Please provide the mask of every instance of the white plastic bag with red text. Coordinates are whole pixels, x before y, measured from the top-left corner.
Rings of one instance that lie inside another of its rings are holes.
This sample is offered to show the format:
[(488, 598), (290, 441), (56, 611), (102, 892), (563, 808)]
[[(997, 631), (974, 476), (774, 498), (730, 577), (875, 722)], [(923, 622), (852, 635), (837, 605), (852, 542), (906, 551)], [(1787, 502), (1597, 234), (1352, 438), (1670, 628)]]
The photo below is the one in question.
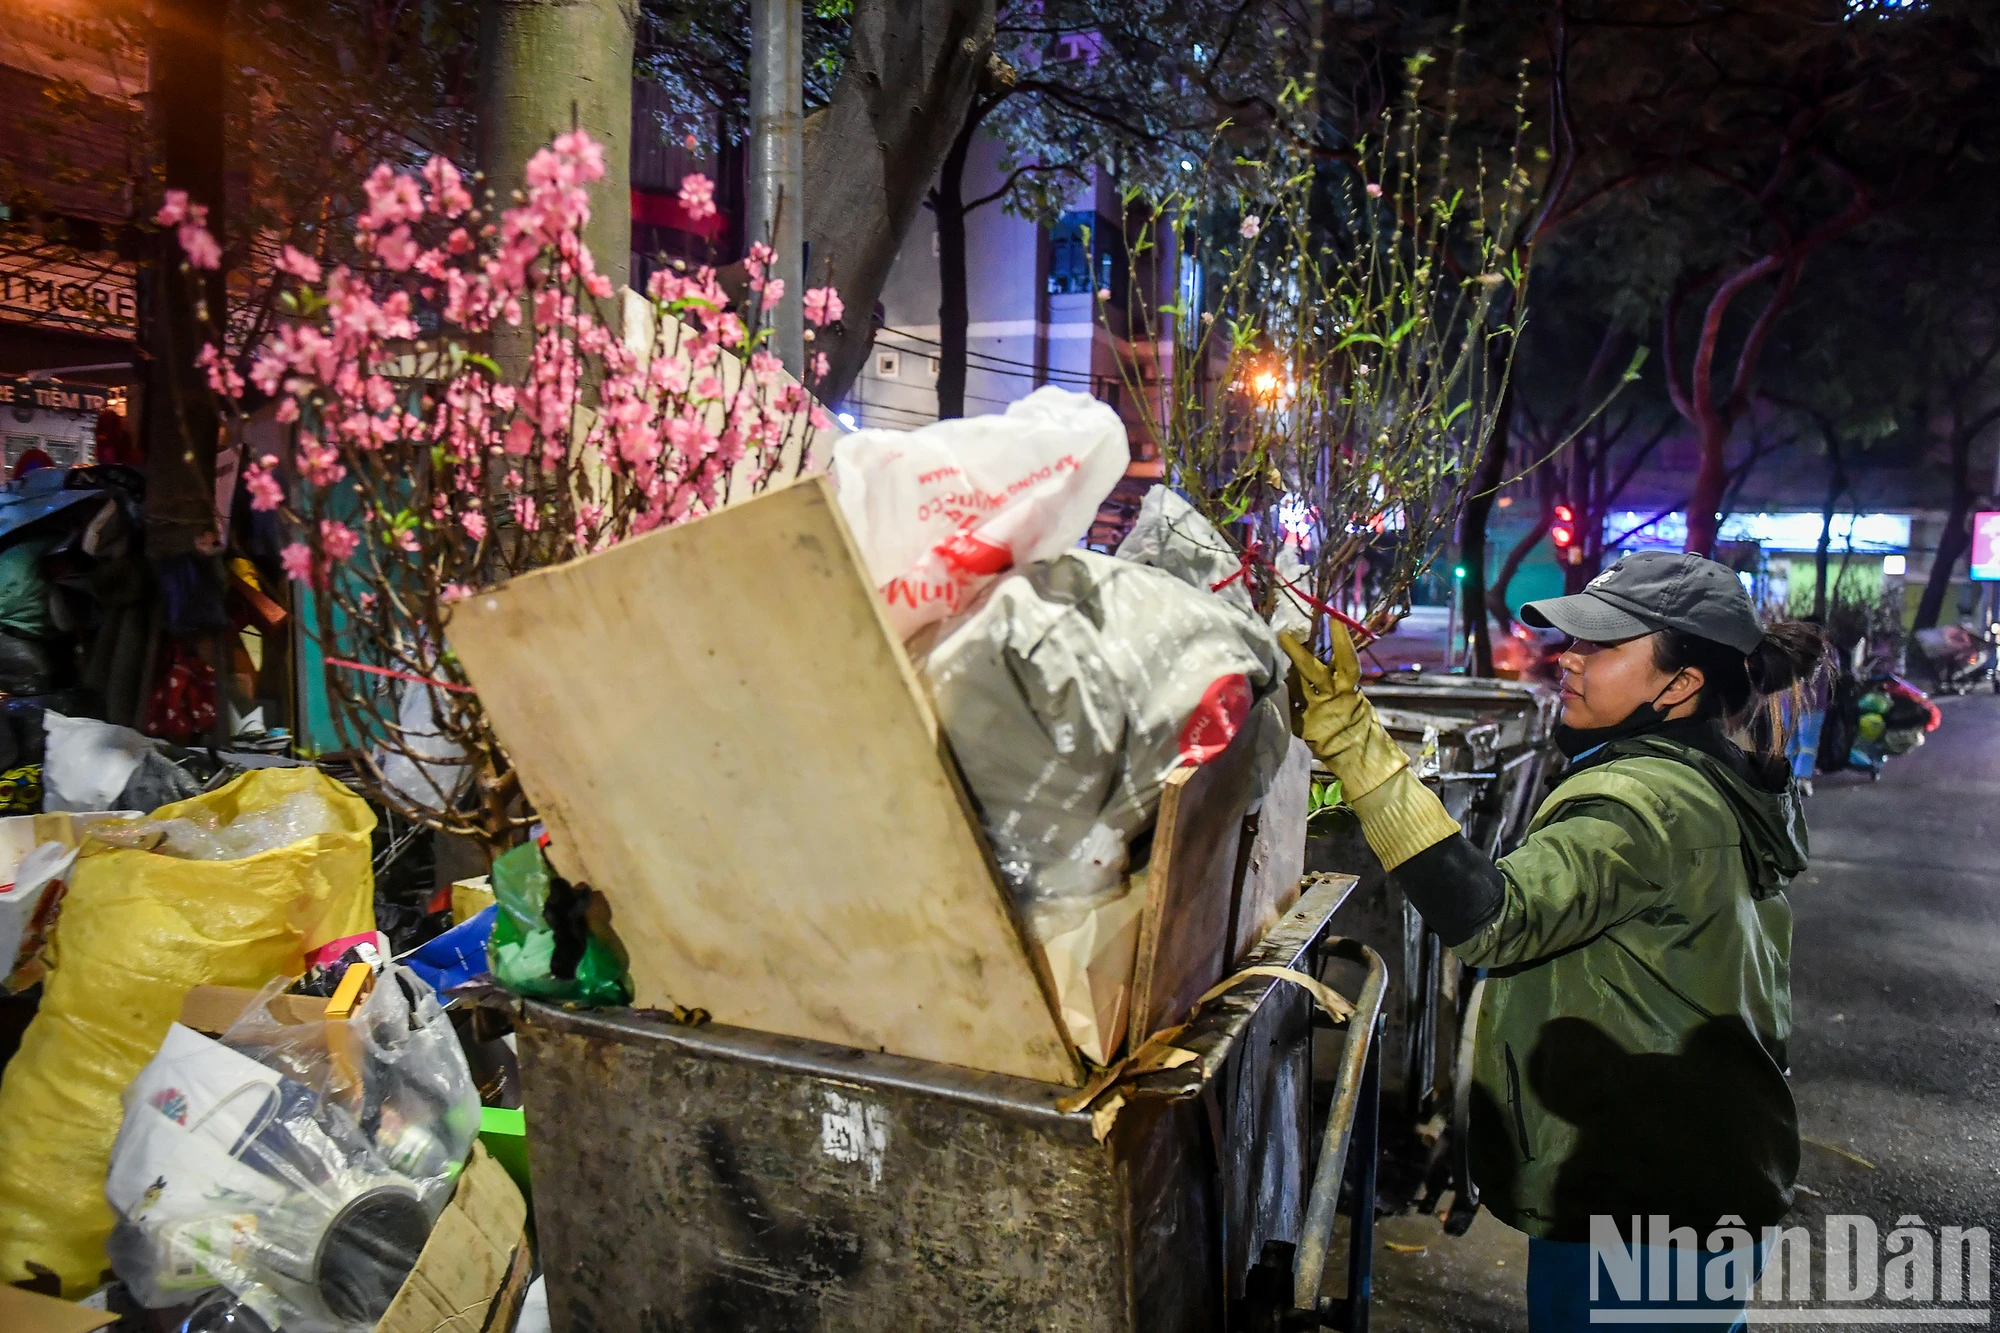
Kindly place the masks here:
[(1061, 554), (1078, 543), (1130, 462), (1125, 428), (1114, 410), (1084, 394), (1047, 386), (1010, 405), (999, 415), (947, 420), (909, 431), (869, 429), (843, 436), (834, 446), (832, 473), (841, 507), (899, 636), (906, 639), (924, 626), (957, 614), (993, 579), (1015, 567)]

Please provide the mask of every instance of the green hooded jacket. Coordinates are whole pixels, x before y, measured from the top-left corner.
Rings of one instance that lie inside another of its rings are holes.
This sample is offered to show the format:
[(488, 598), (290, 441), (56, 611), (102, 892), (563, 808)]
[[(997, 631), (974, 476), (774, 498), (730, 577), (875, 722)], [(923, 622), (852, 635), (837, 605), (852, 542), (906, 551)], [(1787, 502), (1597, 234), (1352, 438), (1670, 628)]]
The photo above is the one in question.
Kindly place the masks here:
[(1587, 755), (1541, 806), (1521, 847), (1498, 862), (1506, 892), (1500, 914), (1453, 951), (1488, 974), (1477, 1030), (1470, 1147), (1473, 1178), (1496, 1217), (1534, 1237), (1586, 1241), (1592, 1214), (1641, 1219), (1662, 1214), (1705, 1235), (1725, 1215), (1753, 1228), (1777, 1223), (1790, 1208), (1800, 1155), (1796, 1111), (1787, 1083), (1792, 915), (1783, 889), (1807, 864), (1806, 831), (1795, 783), (1779, 771), (1761, 772), (1723, 739), (1719, 723), (1679, 724), (1611, 743)]

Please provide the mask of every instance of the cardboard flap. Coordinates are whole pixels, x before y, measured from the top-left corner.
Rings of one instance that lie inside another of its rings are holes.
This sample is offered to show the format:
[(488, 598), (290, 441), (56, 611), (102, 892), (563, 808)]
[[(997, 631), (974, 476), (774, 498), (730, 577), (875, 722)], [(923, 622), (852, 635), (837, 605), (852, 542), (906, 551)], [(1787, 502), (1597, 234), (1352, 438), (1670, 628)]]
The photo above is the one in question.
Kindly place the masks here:
[(115, 1322), (117, 1317), (109, 1312), (10, 1286), (0, 1286), (0, 1328), (12, 1333), (92, 1333)]
[(1074, 1086), (1081, 1069), (937, 736), (935, 721), (823, 480), (815, 478), (468, 598), (455, 607), (449, 635), (552, 838), (551, 858), (562, 873), (604, 892), (631, 960), (636, 1006), (705, 1008), (718, 1022)]

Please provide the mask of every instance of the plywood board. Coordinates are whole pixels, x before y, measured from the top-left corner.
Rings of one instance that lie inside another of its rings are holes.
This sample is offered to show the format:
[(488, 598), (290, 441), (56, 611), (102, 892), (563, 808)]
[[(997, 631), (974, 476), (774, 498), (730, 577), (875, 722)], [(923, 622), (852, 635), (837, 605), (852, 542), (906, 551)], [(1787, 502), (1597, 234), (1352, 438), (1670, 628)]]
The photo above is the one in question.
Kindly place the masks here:
[(1305, 845), (1313, 756), (1307, 744), (1293, 736), (1285, 760), (1274, 779), (1255, 820), (1255, 832), (1240, 893), (1231, 937), (1230, 960), (1232, 966), (1246, 956), (1297, 900), (1305, 863)]
[(823, 480), (813, 478), (709, 516), (513, 582), (459, 603), (448, 633), (553, 839), (551, 856), (561, 873), (603, 891), (631, 960), (636, 1006), (703, 1008), (721, 1023), (1072, 1085), (1081, 1069), (940, 746), (936, 724)]
[(1208, 765), (1180, 767), (1167, 779), (1156, 827), (1134, 977), (1134, 994), (1127, 1044), (1135, 1051), (1157, 1030), (1183, 1021), (1200, 995), (1223, 975), (1234, 908), (1244, 810), (1251, 782), (1254, 734), (1248, 729)]

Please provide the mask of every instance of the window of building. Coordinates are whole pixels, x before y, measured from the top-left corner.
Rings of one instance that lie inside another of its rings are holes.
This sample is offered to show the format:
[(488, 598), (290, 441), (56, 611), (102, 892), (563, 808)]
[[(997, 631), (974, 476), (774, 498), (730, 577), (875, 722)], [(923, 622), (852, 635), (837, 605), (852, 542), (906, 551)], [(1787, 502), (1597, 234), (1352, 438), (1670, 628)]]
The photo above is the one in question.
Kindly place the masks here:
[(900, 353), (895, 351), (878, 351), (875, 356), (875, 370), (877, 378), (888, 379), (900, 378)]

